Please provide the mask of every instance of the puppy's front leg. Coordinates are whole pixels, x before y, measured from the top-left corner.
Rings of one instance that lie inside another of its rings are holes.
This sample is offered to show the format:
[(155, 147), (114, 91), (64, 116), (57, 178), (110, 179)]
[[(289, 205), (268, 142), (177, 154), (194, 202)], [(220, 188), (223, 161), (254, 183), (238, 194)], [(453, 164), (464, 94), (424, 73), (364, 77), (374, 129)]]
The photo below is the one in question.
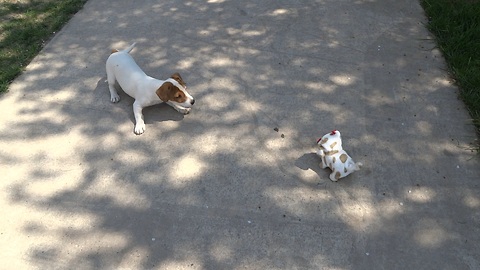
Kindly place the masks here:
[(143, 108), (143, 106), (136, 100), (133, 104), (133, 110), (135, 118), (135, 126), (134, 130), (135, 134), (139, 135), (145, 132), (145, 125), (142, 112)]
[(183, 114), (188, 114), (190, 112), (191, 108), (184, 108), (177, 105), (169, 101), (166, 103), (169, 105), (179, 112)]

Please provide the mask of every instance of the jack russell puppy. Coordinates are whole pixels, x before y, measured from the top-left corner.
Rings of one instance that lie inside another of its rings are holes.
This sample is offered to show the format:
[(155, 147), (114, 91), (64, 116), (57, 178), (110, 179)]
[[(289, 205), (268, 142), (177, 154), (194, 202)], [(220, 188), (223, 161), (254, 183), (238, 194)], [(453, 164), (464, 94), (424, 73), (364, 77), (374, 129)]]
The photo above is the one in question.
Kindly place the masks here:
[(135, 120), (136, 121), (134, 131), (137, 136), (145, 132), (145, 125), (142, 112), (143, 108), (165, 102), (181, 113), (188, 114), (196, 100), (186, 91), (186, 85), (179, 73), (174, 73), (171, 77), (165, 80), (159, 80), (145, 74), (137, 64), (129, 53), (135, 47), (136, 43), (134, 43), (127, 48), (121, 51), (113, 50), (106, 62), (107, 79), (111, 97), (111, 102), (116, 103), (120, 98), (115, 87), (116, 80), (125, 93), (134, 98), (133, 109)]

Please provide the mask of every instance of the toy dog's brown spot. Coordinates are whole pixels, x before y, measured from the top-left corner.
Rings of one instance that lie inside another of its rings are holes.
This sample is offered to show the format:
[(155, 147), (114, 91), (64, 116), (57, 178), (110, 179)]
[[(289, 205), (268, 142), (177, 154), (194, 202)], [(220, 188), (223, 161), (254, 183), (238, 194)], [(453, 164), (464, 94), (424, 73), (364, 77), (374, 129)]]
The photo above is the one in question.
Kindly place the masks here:
[(339, 179), (341, 175), (340, 172), (336, 172), (335, 177), (336, 181), (337, 180)]
[(347, 161), (348, 157), (346, 154), (341, 154), (340, 157), (340, 161), (341, 159), (342, 163), (345, 163)]
[(328, 140), (328, 138), (325, 138), (321, 140), (320, 143), (321, 144), (325, 144)]
[(332, 150), (337, 144), (337, 142), (335, 142), (331, 144), (330, 147)]
[(336, 161), (336, 157), (333, 157), (332, 160), (333, 163), (337, 162)]
[(340, 151), (336, 150), (331, 150), (333, 151), (329, 151), (324, 154), (330, 156), (331, 156), (336, 154)]

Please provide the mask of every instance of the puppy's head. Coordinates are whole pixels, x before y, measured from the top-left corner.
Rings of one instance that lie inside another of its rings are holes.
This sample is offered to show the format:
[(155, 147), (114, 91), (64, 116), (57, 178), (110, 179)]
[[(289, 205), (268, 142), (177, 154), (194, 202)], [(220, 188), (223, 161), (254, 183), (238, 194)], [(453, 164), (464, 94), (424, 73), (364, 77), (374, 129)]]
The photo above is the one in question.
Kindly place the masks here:
[(189, 108), (195, 103), (195, 99), (188, 93), (186, 89), (186, 85), (179, 73), (175, 73), (162, 84), (156, 92), (157, 96), (163, 101), (165, 102), (169, 101), (175, 103), (175, 104), (185, 108)]
[(331, 151), (336, 150), (338, 151), (343, 149), (342, 146), (341, 134), (338, 130), (334, 130), (331, 132), (326, 134), (321, 138), (317, 140), (317, 144), (327, 152)]

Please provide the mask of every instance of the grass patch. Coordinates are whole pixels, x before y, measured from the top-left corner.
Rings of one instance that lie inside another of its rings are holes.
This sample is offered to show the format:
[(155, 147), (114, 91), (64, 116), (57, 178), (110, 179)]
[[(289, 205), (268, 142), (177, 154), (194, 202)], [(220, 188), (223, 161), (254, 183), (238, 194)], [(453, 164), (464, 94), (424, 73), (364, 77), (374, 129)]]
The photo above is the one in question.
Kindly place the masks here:
[(21, 73), (26, 65), (35, 57), (45, 44), (77, 11), (81, 9), (87, 0), (0, 0), (0, 93), (6, 92), (11, 81)]
[(460, 96), (465, 103), (471, 115), (478, 132), (480, 131), (480, 0), (421, 0), (421, 3), (428, 17), (428, 29), (436, 36), (437, 44), (445, 58), (452, 77), (460, 89)]

